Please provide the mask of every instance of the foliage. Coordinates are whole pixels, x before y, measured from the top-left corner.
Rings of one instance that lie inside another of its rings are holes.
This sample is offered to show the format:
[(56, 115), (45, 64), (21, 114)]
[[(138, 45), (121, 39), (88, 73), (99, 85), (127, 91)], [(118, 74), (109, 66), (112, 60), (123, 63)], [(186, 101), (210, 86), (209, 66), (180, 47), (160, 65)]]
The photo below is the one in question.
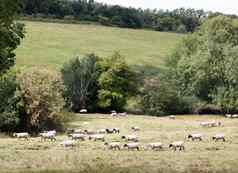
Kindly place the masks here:
[(100, 69), (98, 63), (98, 58), (93, 54), (89, 54), (91, 55), (87, 55), (81, 59), (77, 58), (76, 58), (72, 60), (68, 63), (64, 65), (63, 69), (61, 70), (63, 78), (64, 84), (66, 87), (65, 93), (64, 94), (66, 99), (67, 105), (71, 110), (75, 112), (79, 112), (81, 108), (82, 109), (87, 109), (90, 111), (95, 111), (95, 110), (97, 106), (97, 99), (98, 83), (97, 81), (99, 77), (100, 73)]
[(191, 113), (193, 108), (192, 107), (192, 98), (184, 97), (180, 95), (179, 94), (177, 89), (173, 83), (158, 77), (152, 77), (154, 78), (145, 79), (143, 87), (141, 93), (141, 102), (140, 104), (145, 114), (147, 114), (157, 116), (167, 115), (174, 114), (182, 114)]
[(20, 122), (18, 111), (16, 106), (19, 99), (15, 96), (16, 89), (17, 85), (16, 79), (16, 75), (15, 71), (11, 70), (13, 71), (9, 71), (0, 77), (0, 101), (1, 99), (0, 108), (0, 130), (3, 131), (12, 131), (16, 130), (16, 129), (19, 124), (19, 120)]
[(186, 9), (182, 8), (171, 11), (165, 10), (146, 10), (131, 8), (124, 7), (117, 5), (109, 5), (102, 3), (95, 2), (94, 0), (80, 0), (76, 1), (62, 0), (23, 0), (24, 4), (23, 13), (25, 15), (32, 15), (36, 17), (41, 16), (51, 18), (67, 19), (67, 16), (73, 16), (75, 20), (84, 20), (88, 21), (99, 22), (104, 25), (110, 25), (122, 27), (133, 28), (148, 28), (157, 30), (161, 31), (186, 32), (193, 32), (208, 16), (212, 16), (214, 14), (210, 12), (205, 12), (202, 10)]
[(180, 86), (180, 92), (186, 95), (193, 95), (208, 103), (213, 103), (221, 108), (225, 112), (229, 112), (238, 111), (236, 101), (238, 98), (237, 90), (238, 82), (238, 58), (238, 24), (237, 19), (221, 16), (209, 20), (202, 25), (200, 30), (193, 34), (185, 38), (172, 55), (169, 61), (170, 70), (173, 72), (173, 79), (177, 79), (177, 85)]
[(124, 58), (117, 52), (116, 52), (109, 58), (101, 60), (100, 64), (102, 72), (99, 78), (99, 85), (100, 89), (98, 92), (98, 103), (101, 108), (105, 110), (115, 110), (119, 111), (123, 110), (124, 107), (128, 98), (131, 96), (136, 93), (137, 88), (136, 83), (136, 76), (135, 74), (126, 63)]
[(21, 40), (24, 36), (24, 26), (25, 25), (14, 22), (16, 13), (19, 9), (19, 5), (20, 1), (18, 0), (14, 0), (8, 1), (10, 0), (1, 0), (0, 3), (0, 75), (5, 72), (11, 67), (15, 64), (15, 55), (14, 51), (20, 43)]
[(20, 74), (17, 78), (19, 85), (18, 91), (17, 95), (21, 97), (21, 109), (26, 112), (24, 113), (21, 118), (22, 123), (26, 125), (29, 130), (33, 131), (37, 131), (49, 128), (55, 128), (60, 126), (63, 118), (61, 112), (65, 104), (62, 95), (63, 89), (64, 91), (63, 83), (60, 76), (55, 73), (45, 69), (32, 68), (27, 70)]

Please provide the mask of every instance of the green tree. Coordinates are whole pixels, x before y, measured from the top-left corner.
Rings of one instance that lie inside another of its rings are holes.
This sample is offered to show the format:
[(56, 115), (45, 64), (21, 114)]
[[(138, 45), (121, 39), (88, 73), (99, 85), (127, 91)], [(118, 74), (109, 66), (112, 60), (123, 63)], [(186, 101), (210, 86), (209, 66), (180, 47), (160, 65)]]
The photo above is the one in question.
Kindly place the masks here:
[(213, 18), (204, 23), (198, 31), (186, 37), (172, 55), (169, 61), (170, 70), (174, 72), (174, 80), (176, 77), (181, 92), (186, 95), (195, 95), (203, 101), (209, 103), (213, 103), (220, 106), (226, 112), (237, 110), (236, 102), (230, 100), (238, 100), (238, 95), (233, 91), (237, 90), (238, 84), (238, 80), (237, 76), (238, 72), (238, 59), (237, 61), (238, 53), (238, 20), (223, 16), (219, 16), (214, 18)]
[(76, 58), (72, 60), (68, 63), (66, 63), (61, 71), (62, 73), (64, 83), (66, 87), (66, 90), (64, 94), (67, 102), (67, 106), (74, 112), (79, 112), (81, 108), (82, 109), (87, 109), (90, 111), (95, 111), (97, 106), (97, 101), (98, 81), (97, 83), (100, 73), (100, 68), (98, 64), (98, 57), (93, 54), (89, 54), (91, 55), (87, 55), (81, 59), (77, 58)]
[(101, 108), (105, 110), (109, 110), (111, 109), (119, 111), (123, 110), (124, 107), (128, 98), (131, 96), (136, 93), (137, 86), (136, 85), (136, 76), (135, 74), (126, 63), (124, 58), (118, 53), (113, 54), (110, 58), (103, 59), (100, 64), (101, 66), (102, 73), (99, 78), (99, 86), (100, 88), (98, 96), (98, 103)]
[(12, 1), (6, 0), (1, 0), (0, 3), (0, 75), (5, 72), (11, 67), (15, 64), (15, 55), (14, 51), (20, 43), (21, 40), (24, 36), (24, 25), (22, 24), (16, 23), (15, 20), (16, 15), (19, 10), (20, 2), (19, 0), (10, 0)]

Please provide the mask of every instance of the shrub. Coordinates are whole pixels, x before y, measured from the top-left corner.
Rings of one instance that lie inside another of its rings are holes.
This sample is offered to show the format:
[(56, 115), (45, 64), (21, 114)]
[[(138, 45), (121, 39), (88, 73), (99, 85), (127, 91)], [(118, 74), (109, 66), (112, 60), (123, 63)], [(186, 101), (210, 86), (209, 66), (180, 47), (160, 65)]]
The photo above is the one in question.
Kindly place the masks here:
[(65, 105), (64, 100), (62, 96), (62, 92), (64, 89), (61, 77), (57, 74), (51, 71), (44, 69), (33, 68), (26, 70), (17, 77), (18, 83), (19, 83), (18, 94), (21, 98), (21, 110), (25, 111), (25, 115), (22, 115), (21, 119), (21, 123), (26, 125), (27, 128), (32, 131), (38, 131), (43, 129), (47, 129), (54, 128), (58, 127), (63, 122), (61, 122), (63, 114), (60, 113)]
[(192, 100), (190, 97), (186, 97), (180, 96), (176, 87), (174, 87), (173, 83), (159, 79), (158, 77), (155, 78), (145, 79), (144, 86), (141, 92), (141, 106), (144, 112), (144, 113), (156, 116), (159, 116), (173, 114), (183, 114), (192, 112), (192, 104), (189, 102)]

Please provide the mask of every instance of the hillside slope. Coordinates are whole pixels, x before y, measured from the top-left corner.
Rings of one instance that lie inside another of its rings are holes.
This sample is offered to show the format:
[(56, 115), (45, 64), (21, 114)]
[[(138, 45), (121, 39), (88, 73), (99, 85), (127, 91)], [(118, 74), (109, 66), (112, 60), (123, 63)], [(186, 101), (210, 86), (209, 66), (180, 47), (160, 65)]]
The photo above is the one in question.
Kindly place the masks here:
[(36, 22), (27, 22), (25, 20), (27, 34), (22, 44), (17, 50), (17, 66), (46, 66), (52, 68), (59, 68), (67, 60), (77, 55), (83, 55), (89, 53), (95, 53), (98, 55), (103, 57), (111, 55), (115, 51), (120, 51), (126, 58), (127, 62), (133, 65), (154, 66), (159, 67), (163, 64), (166, 54), (168, 54), (169, 50), (174, 47), (177, 42), (183, 37), (183, 35), (171, 33), (165, 33), (142, 30), (124, 29), (91, 25), (60, 24)]

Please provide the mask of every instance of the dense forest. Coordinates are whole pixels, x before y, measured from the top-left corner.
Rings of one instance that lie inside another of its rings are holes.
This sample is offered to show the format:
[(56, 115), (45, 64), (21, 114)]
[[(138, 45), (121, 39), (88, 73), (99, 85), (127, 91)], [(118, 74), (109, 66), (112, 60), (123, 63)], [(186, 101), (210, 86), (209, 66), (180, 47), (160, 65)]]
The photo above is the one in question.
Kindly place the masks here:
[[(195, 31), (195, 29), (203, 23), (203, 21), (209, 18), (220, 15), (220, 13), (205, 12), (204, 10), (186, 9), (182, 8), (171, 11), (165, 10), (153, 10), (147, 9), (145, 10), (141, 9), (129, 8), (116, 5), (109, 5), (101, 3), (96, 2), (93, 0), (22, 0), (23, 11), (23, 15), (33, 18), (41, 18), (62, 19), (66, 20), (87, 21), (96, 22), (108, 26), (116, 26), (130, 28), (134, 28), (138, 29), (143, 28), (150, 29), (158, 31), (166, 31), (182, 33), (191, 32)], [(232, 17), (237, 17), (233, 15)]]

